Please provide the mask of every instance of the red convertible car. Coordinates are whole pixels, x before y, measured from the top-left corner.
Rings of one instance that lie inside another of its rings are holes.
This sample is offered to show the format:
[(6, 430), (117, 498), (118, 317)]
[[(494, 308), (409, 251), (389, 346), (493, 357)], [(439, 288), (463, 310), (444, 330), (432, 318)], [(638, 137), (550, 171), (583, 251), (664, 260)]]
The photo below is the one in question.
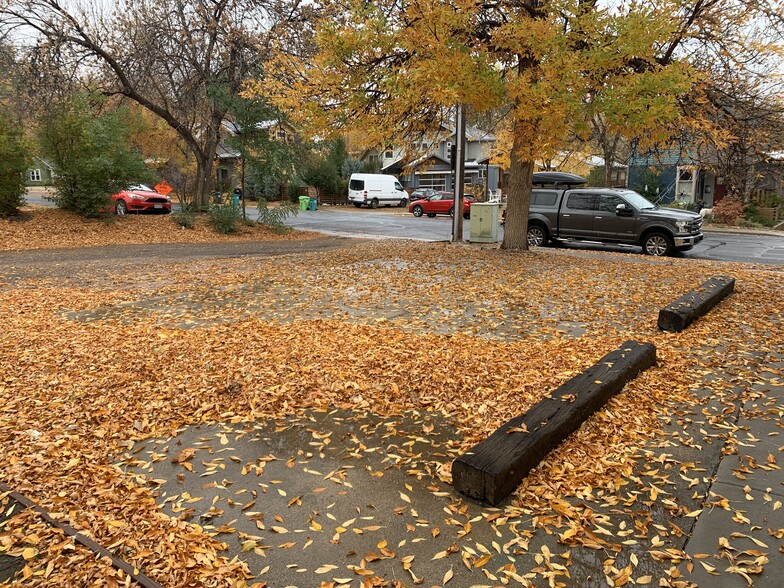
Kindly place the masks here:
[(162, 194), (145, 185), (134, 185), (112, 196), (115, 212), (119, 215), (124, 215), (133, 212), (145, 212), (165, 214), (171, 213), (171, 198), (167, 195)]
[[(432, 218), (439, 214), (454, 216), (454, 193), (441, 191), (434, 194), (425, 199), (415, 200), (409, 206), (409, 211), (416, 217), (420, 217), (424, 214)], [(463, 216), (466, 220), (470, 218), (470, 207), (471, 203), (476, 201), (473, 196), (467, 195), (463, 197)]]

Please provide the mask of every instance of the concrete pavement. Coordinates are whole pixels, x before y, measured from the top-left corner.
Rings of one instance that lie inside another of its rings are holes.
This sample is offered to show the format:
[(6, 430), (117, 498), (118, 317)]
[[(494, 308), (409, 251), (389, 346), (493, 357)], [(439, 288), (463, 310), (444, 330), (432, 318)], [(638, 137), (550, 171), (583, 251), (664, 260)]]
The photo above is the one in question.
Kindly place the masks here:
[[(784, 543), (784, 476), (781, 469), (782, 455), (784, 448), (784, 376), (784, 363), (780, 355), (776, 358), (760, 354), (755, 358), (748, 358), (763, 365), (758, 380), (736, 382), (735, 412), (730, 412), (726, 404), (709, 402), (707, 411), (694, 419), (692, 429), (698, 439), (700, 426), (711, 420), (723, 427), (724, 435), (703, 438), (704, 442), (724, 440), (719, 459), (712, 474), (705, 501), (683, 549), (693, 560), (693, 570), (687, 577), (701, 586), (740, 588), (751, 583), (755, 586), (778, 587), (784, 574)], [(700, 393), (710, 399), (711, 389), (707, 388)]]

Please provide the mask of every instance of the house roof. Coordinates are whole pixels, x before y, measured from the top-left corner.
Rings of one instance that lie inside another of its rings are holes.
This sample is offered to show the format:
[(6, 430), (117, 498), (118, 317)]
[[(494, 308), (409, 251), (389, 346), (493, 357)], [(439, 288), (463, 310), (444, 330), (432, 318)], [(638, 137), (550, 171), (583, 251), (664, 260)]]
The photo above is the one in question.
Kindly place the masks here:
[(398, 158), (398, 159), (386, 165), (381, 168), (381, 171), (385, 171), (397, 167), (401, 167), (403, 160), (402, 158)]
[(470, 141), (489, 141), (491, 142), (496, 140), (496, 136), (492, 133), (466, 124), (466, 139)]
[[(255, 128), (260, 130), (269, 129), (277, 125), (285, 125), (292, 128), (290, 124), (285, 121), (278, 119), (271, 119), (269, 120), (261, 121), (255, 124)], [(236, 135), (242, 132), (242, 126), (235, 122), (225, 119), (221, 122), (221, 126), (227, 130), (230, 134)]]
[(221, 143), (219, 143), (216, 148), (216, 158), (221, 159), (236, 159), (241, 157), (241, 153), (239, 151), (232, 149)]
[(445, 166), (449, 167), (450, 165), (449, 161), (434, 154), (427, 154), (429, 155), (424, 155), (408, 163), (404, 166), (408, 173), (415, 171), (418, 167), (424, 166), (428, 168), (436, 166)]
[(53, 164), (47, 160), (39, 156), (33, 156), (33, 159), (40, 161), (42, 164), (50, 170), (54, 170), (55, 168)]

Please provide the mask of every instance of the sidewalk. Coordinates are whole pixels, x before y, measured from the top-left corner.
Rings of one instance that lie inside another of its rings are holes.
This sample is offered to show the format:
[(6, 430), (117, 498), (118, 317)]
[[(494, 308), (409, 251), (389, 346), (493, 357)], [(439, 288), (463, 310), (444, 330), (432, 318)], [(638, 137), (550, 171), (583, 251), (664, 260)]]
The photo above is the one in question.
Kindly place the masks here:
[[(784, 446), (782, 418), (784, 411), (784, 381), (781, 377), (784, 360), (765, 363), (760, 375), (770, 379), (739, 383), (737, 390), (737, 412), (727, 415), (726, 407), (717, 402), (709, 403), (716, 426), (726, 430), (725, 443), (702, 511), (697, 517), (684, 550), (695, 562), (689, 578), (700, 586), (743, 587), (753, 582), (754, 586), (776, 588), (781, 586), (784, 569), (782, 538), (784, 534), (784, 477), (779, 464)], [(756, 360), (764, 363), (765, 359), (761, 354)], [(710, 396), (711, 391), (707, 389), (702, 392)], [(770, 380), (781, 385), (770, 385)]]

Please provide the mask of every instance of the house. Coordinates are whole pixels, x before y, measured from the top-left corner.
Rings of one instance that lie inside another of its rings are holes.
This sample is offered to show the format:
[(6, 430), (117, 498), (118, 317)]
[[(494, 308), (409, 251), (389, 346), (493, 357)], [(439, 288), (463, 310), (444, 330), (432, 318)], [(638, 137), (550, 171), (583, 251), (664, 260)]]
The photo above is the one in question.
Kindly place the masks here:
[(727, 194), (727, 186), (723, 178), (715, 173), (710, 166), (700, 162), (697, 157), (690, 155), (686, 149), (675, 149), (660, 153), (639, 154), (633, 151), (629, 160), (628, 183), (630, 188), (649, 195), (657, 194), (659, 202), (674, 203), (686, 206), (700, 201), (705, 208), (710, 208)]
[[(364, 151), (359, 159), (363, 162), (376, 166), (380, 173), (396, 175), (403, 186), (410, 191), (419, 188), (428, 188), (451, 191), (455, 185), (451, 162), (453, 147), (456, 143), (455, 129), (443, 126), (429, 138), (425, 137), (417, 144), (402, 147), (372, 148)], [(494, 193), (498, 190), (501, 176), (499, 166), (490, 163), (496, 140), (495, 135), (467, 125), (466, 130), (466, 149), (464, 185), (473, 187), (474, 191)]]
[(29, 187), (40, 186), (52, 186), (55, 175), (53, 165), (49, 162), (42, 158), (35, 156), (33, 158), (33, 167), (27, 170), (25, 178), (25, 186)]
[[(242, 156), (237, 148), (231, 145), (231, 138), (240, 136), (243, 131), (240, 125), (232, 121), (224, 120), (221, 126), (220, 139), (216, 152), (215, 187), (221, 191), (227, 191), (233, 186), (241, 184), (241, 165)], [(257, 123), (256, 129), (268, 131), (270, 139), (292, 144), (295, 139), (296, 133), (294, 127), (284, 120), (268, 120)]]

